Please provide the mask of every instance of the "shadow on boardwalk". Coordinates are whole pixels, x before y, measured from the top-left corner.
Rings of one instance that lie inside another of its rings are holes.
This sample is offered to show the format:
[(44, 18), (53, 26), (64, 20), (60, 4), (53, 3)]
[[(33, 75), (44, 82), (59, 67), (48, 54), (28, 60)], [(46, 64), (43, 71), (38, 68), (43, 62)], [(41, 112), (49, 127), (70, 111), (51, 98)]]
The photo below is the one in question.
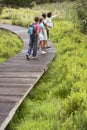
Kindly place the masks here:
[(12, 118), (18, 108), (24, 99), (37, 82), (43, 74), (48, 68), (48, 67), (52, 61), (55, 55), (56, 51), (51, 42), (49, 41), (51, 48), (47, 49), (47, 54), (43, 55), (42, 56), (40, 52), (38, 52), (37, 59), (26, 60), (25, 54), (28, 47), (29, 37), (27, 33), (27, 29), (22, 27), (5, 24), (0, 24), (0, 28), (8, 29), (9, 30), (17, 34), (23, 41), (24, 42), (24, 46), (21, 52), (15, 56), (7, 60), (5, 63), (1, 64), (0, 65), (0, 130), (4, 130), (9, 122)]

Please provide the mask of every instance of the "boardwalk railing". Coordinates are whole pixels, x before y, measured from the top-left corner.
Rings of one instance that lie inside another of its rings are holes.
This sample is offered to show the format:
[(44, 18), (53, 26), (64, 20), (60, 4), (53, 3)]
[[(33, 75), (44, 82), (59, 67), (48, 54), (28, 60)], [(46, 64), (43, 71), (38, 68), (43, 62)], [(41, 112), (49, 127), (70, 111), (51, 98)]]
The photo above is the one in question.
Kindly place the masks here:
[(8, 29), (9, 30), (15, 33), (23, 40), (24, 44), (24, 46), (21, 52), (15, 56), (9, 59), (5, 62), (2, 64), (0, 64), (0, 130), (4, 130), (12, 118), (18, 108), (24, 99), (37, 82), (43, 74), (48, 68), (48, 67), (52, 61), (55, 55), (56, 51), (51, 42), (49, 41), (51, 48), (47, 49), (47, 54), (43, 55), (39, 52), (38, 53), (37, 59), (26, 60), (25, 54), (27, 49), (28, 49), (29, 37), (27, 33), (27, 29), (22, 27), (5, 24), (0, 24), (0, 28)]

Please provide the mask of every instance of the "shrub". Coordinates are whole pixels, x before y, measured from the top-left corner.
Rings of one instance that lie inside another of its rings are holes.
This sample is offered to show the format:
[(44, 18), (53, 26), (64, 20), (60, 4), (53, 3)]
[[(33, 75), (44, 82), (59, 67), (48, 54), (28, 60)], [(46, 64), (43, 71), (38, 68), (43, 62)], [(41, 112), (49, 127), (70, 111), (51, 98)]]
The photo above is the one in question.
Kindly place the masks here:
[(78, 16), (81, 21), (81, 26), (82, 24), (81, 28), (82, 26), (81, 30), (86, 33), (87, 33), (87, 0), (77, 0), (76, 8), (78, 15)]
[(0, 15), (2, 12), (2, 7), (0, 7)]
[(31, 8), (36, 6), (36, 2), (34, 1), (30, 3), (30, 6)]
[(77, 0), (33, 0), (35, 1), (29, 0), (21, 0), (23, 1), (19, 0), (15, 0), (17, 1), (11, 0), (0, 0), (2, 4), (10, 5), (14, 6), (13, 5), (25, 7), (26, 6), (27, 7), (31, 6), (29, 7), (34, 6), (37, 4), (48, 3), (60, 2), (64, 2), (71, 1), (72, 2)]

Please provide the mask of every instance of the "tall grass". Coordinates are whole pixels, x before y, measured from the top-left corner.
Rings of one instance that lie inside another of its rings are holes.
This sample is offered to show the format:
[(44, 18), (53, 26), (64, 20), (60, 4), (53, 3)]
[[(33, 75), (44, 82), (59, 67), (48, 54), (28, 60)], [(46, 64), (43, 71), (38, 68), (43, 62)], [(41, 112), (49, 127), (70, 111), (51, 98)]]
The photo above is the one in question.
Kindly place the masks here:
[(14, 34), (6, 30), (0, 29), (0, 63), (4, 62), (5, 60), (15, 55), (16, 53), (20, 52), (21, 49), (23, 45), (21, 40)]
[[(29, 94), (20, 107), (17, 111), (17, 112), (13, 119), (10, 123), (8, 127), (9, 130), (87, 130), (87, 86), (86, 88), (87, 80), (87, 52), (86, 54), (87, 47), (86, 40), (87, 42), (87, 37), (81, 33), (79, 32), (77, 24), (77, 19), (75, 23), (73, 15), (74, 16), (75, 15), (71, 7), (72, 3), (68, 3), (70, 4), (70, 6), (64, 3), (59, 4), (61, 5), (58, 4), (56, 8), (55, 8), (53, 13), (54, 13), (60, 10), (61, 14), (60, 18), (56, 18), (54, 21), (54, 28), (50, 30), (50, 37), (53, 42), (55, 47), (57, 51), (56, 56), (53, 62), (50, 66), (48, 70)], [(39, 12), (44, 12), (44, 10), (48, 9), (52, 11), (54, 7), (54, 3), (53, 5), (42, 6), (42, 11)], [(72, 11), (72, 17), (71, 19), (71, 15), (67, 15), (68, 10), (69, 8), (71, 13)], [(35, 10), (37, 9), (35, 6)], [(38, 7), (39, 11), (40, 7)]]
[(31, 22), (33, 22), (35, 16), (37, 16), (41, 17), (41, 14), (44, 13), (49, 13), (47, 12), (51, 11), (53, 15), (58, 14), (60, 14), (60, 16), (55, 19), (61, 18), (59, 19), (64, 19), (70, 21), (72, 21), (73, 22), (75, 27), (78, 26), (79, 26), (77, 17), (76, 13), (74, 9), (74, 2), (66, 2), (58, 3), (59, 2), (52, 4), (45, 4), (39, 5), (31, 9), (29, 8), (24, 8), (26, 9), (20, 8), (8, 8), (4, 7), (1, 15), (0, 16), (0, 22), (4, 23), (8, 22), (6, 23), (10, 23), (23, 26), (26, 27), (28, 27)]

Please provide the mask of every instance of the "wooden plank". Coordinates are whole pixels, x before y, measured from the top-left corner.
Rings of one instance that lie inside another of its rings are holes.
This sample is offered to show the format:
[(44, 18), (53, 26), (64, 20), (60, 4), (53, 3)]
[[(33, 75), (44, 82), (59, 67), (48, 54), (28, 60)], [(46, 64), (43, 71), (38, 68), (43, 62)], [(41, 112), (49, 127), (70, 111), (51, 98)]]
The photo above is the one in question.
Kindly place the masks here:
[(36, 65), (32, 65), (31, 64), (23, 66), (17, 65), (19, 66), (15, 65), (9, 65), (11, 66), (7, 65), (4, 65), (0, 67), (0, 69), (11, 69), (9, 68), (14, 69), (14, 68), (21, 69), (27, 69), (31, 67), (32, 69), (35, 68), (42, 68), (42, 69), (46, 66), (44, 65), (38, 65), (40, 64)]
[[(24, 95), (27, 91), (29, 89), (23, 88), (19, 89), (21, 88), (15, 88), (17, 89), (13, 88), (10, 88), (10, 89), (6, 87), (5, 89), (1, 88), (0, 89), (0, 94), (1, 96), (6, 95), (16, 95), (16, 96), (20, 95)], [(1, 99), (0, 98), (0, 100), (1, 100)]]
[(35, 68), (31, 69), (33, 68), (25, 69), (21, 69), (16, 68), (12, 69), (0, 69), (0, 73), (3, 72), (28, 72), (26, 71), (33, 72), (44, 72), (44, 70), (40, 70), (40, 68)]
[(19, 78), (34, 78), (38, 77), (39, 79), (40, 75), (44, 74), (41, 72), (14, 72), (16, 73), (12, 72), (7, 72), (3, 71), (5, 72), (0, 72), (0, 78), (16, 78), (14, 77)]
[(36, 78), (0, 78), (0, 84), (4, 83), (7, 84), (13, 83), (14, 84), (31, 84), (36, 83), (34, 82), (38, 79)]
[(28, 83), (30, 84), (20, 84), (14, 83), (16, 84), (11, 83), (7, 84), (8, 83), (0, 83), (0, 88), (6, 89), (5, 88), (7, 87), (12, 88), (16, 88), (14, 89), (19, 88), (26, 88), (26, 89), (31, 87), (33, 84)]
[(21, 96), (19, 95), (7, 95), (3, 94), (5, 95), (0, 95), (0, 103), (15, 103), (20, 100)]

